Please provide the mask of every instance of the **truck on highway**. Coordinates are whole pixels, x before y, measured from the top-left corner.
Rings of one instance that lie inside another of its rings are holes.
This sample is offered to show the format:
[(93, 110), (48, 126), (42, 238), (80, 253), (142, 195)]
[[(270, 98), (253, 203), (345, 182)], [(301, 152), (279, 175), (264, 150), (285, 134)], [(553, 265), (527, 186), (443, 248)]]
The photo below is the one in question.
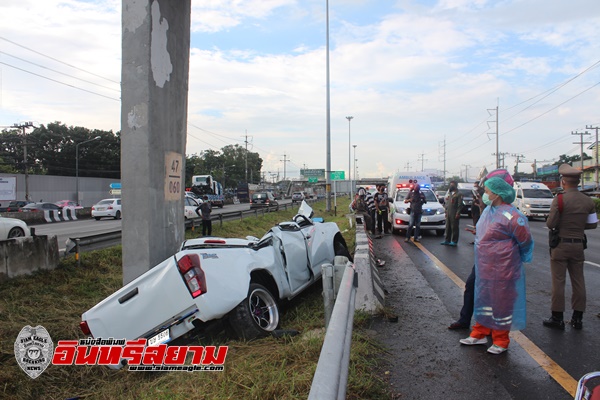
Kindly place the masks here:
[(218, 182), (210, 175), (197, 175), (192, 177), (192, 184), (191, 191), (202, 198), (207, 195), (208, 201), (214, 206), (221, 208), (223, 208), (224, 204), (224, 196), (223, 189), (222, 185)]

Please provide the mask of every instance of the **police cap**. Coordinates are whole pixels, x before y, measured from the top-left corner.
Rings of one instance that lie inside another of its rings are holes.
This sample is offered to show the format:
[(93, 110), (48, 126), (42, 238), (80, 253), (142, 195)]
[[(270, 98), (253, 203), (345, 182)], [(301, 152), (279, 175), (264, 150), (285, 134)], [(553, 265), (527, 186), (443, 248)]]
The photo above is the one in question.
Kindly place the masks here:
[(574, 178), (579, 179), (582, 173), (582, 171), (573, 167), (568, 164), (564, 164), (560, 165), (558, 172), (564, 177)]

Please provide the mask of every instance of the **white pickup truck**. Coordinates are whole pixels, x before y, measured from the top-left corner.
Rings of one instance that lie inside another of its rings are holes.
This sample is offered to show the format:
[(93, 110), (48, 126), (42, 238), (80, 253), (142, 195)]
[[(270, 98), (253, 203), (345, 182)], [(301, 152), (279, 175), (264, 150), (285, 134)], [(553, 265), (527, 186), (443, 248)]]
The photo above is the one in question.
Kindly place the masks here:
[[(322, 264), (333, 263), (336, 255), (351, 257), (336, 223), (311, 220), (312, 210), (304, 201), (298, 214), (290, 221), (280, 223), (272, 228), (260, 239), (253, 237), (242, 239), (220, 238), (201, 238), (185, 241), (178, 252), (105, 299), (83, 314), (80, 326), (84, 334), (98, 338), (131, 339), (146, 338), (149, 345), (166, 343), (212, 320), (227, 317), (235, 333), (249, 340), (272, 332), (279, 324), (278, 301), (293, 298), (320, 278)], [(120, 368), (120, 364), (112, 367)]]

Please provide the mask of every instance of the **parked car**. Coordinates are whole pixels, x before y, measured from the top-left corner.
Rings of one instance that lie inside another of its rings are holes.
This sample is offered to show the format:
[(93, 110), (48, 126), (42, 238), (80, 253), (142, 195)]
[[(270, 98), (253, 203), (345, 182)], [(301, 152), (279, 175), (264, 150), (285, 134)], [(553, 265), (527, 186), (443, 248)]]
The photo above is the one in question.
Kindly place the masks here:
[[(184, 241), (178, 252), (83, 313), (80, 327), (84, 334), (97, 338), (148, 339), (148, 345), (165, 343), (180, 337), (195, 328), (201, 330), (212, 321), (221, 320), (228, 323), (236, 334), (248, 340), (267, 335), (279, 326), (280, 301), (292, 299), (320, 279), (322, 264), (333, 263), (336, 256), (351, 257), (337, 224), (311, 219), (313, 211), (304, 201), (297, 215), (290, 221), (282, 222), (274, 226), (260, 239), (255, 237), (237, 238), (198, 238)], [(110, 367), (120, 368), (123, 363)]]
[(10, 201), (7, 207), (3, 208), (0, 208), (0, 211), (5, 212), (20, 212), (22, 207), (33, 202), (28, 201)]
[(202, 202), (202, 200), (201, 199), (199, 203), (192, 197), (186, 195), (184, 201), (184, 216), (185, 220), (190, 219), (194, 219), (199, 217), (198, 215), (195, 211), (197, 208)]
[(301, 192), (294, 192), (292, 195), (292, 204), (296, 203), (297, 202), (302, 202), (304, 199), (304, 194)]
[(25, 222), (19, 219), (0, 217), (0, 240), (5, 240), (14, 238), (19, 237), (30, 236), (30, 230)]
[(250, 209), (261, 208), (269, 208), (267, 209), (275, 208), (275, 211), (278, 211), (278, 203), (271, 192), (257, 192), (253, 193), (250, 201)]
[(36, 212), (53, 211), (57, 211), (60, 216), (62, 213), (62, 208), (57, 205), (53, 203), (47, 202), (39, 202), (35, 203), (31, 203), (24, 206), (21, 209), (22, 212)]
[(82, 209), (83, 209), (83, 206), (78, 205), (75, 201), (69, 200), (62, 200), (55, 203), (55, 204), (62, 208)]
[(100, 201), (96, 204), (92, 206), (91, 213), (92, 217), (99, 221), (103, 217), (111, 217), (115, 219), (119, 219), (122, 217), (121, 206), (121, 198), (112, 198), (110, 199), (104, 199)]

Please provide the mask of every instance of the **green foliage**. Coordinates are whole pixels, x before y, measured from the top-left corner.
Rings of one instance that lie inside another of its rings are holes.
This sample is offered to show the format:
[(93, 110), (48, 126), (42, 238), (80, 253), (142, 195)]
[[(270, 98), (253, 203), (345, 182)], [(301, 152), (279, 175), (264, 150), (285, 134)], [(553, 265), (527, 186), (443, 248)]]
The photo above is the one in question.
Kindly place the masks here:
[(594, 202), (595, 206), (596, 213), (600, 213), (600, 199), (598, 198), (592, 198)]
[(120, 133), (115, 134), (111, 131), (92, 130), (81, 127), (67, 126), (58, 122), (35, 128), (24, 137), (18, 130), (0, 132), (0, 157), (8, 164), (12, 165), (16, 172), (24, 173), (25, 169), (24, 160), (24, 146), (25, 140), (27, 145), (27, 171), (31, 174), (65, 176), (75, 176), (77, 159), (76, 154), (77, 144), (91, 139), (99, 135), (101, 138), (79, 146), (79, 176), (88, 176), (120, 179)]
[(186, 157), (186, 186), (190, 187), (192, 175), (211, 175), (222, 184), (224, 188), (236, 188), (239, 182), (246, 182), (246, 162), (247, 164), (247, 175), (249, 183), (259, 183), (263, 160), (259, 156), (259, 154), (248, 151), (243, 147), (237, 144), (223, 147), (221, 151), (209, 150), (205, 151), (200, 155), (194, 154), (190, 156)]

